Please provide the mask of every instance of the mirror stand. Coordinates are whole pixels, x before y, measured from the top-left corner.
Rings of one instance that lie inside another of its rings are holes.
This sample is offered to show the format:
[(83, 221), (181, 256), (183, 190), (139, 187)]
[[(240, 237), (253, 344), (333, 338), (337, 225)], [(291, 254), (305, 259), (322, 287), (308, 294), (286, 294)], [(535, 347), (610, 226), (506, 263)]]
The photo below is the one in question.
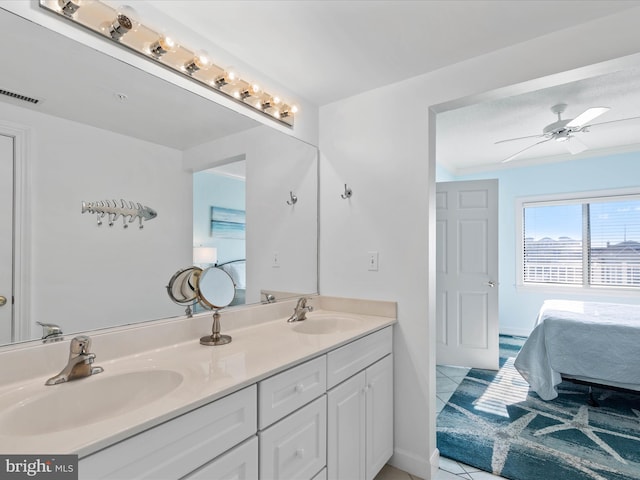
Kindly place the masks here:
[(213, 319), (212, 334), (208, 336), (201, 337), (200, 342), (202, 345), (213, 346), (228, 344), (232, 341), (232, 337), (228, 335), (220, 335), (220, 317), (219, 310), (216, 310), (213, 315)]

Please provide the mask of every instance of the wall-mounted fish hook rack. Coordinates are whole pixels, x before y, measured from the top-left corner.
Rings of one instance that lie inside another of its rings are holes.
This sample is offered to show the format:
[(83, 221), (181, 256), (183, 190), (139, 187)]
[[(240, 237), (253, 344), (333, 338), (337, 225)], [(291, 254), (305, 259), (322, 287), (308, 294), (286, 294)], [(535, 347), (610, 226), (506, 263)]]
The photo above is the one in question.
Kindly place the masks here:
[(352, 192), (351, 188), (348, 188), (346, 183), (344, 186), (344, 192), (345, 193), (341, 194), (341, 198), (346, 199), (351, 197), (352, 196)]
[(290, 193), (290, 200), (288, 200), (285, 202), (289, 205), (293, 205), (297, 203), (298, 199), (296, 195), (295, 196), (291, 190)]
[(139, 204), (141, 203), (127, 202), (121, 198), (119, 207), (116, 200), (110, 200), (91, 202), (82, 202), (82, 213), (88, 212), (97, 214), (98, 226), (102, 225), (102, 219), (107, 216), (108, 225), (113, 226), (118, 217), (121, 216), (123, 221), (123, 228), (128, 228), (127, 217), (129, 217), (129, 223), (132, 223), (137, 217), (139, 220), (139, 229), (145, 228), (142, 224), (143, 220), (151, 220), (157, 216), (157, 212), (149, 207)]

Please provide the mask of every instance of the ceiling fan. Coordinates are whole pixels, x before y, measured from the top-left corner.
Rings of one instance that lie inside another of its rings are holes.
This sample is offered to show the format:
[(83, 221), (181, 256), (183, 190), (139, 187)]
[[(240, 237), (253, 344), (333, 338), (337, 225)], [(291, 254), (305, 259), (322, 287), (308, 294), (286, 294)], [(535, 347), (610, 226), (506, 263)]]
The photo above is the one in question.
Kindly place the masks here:
[(591, 124), (591, 121), (608, 111), (609, 107), (595, 107), (589, 108), (573, 119), (562, 119), (562, 114), (565, 110), (568, 104), (560, 103), (551, 107), (551, 111), (556, 114), (558, 119), (554, 122), (544, 127), (542, 134), (513, 138), (499, 141), (494, 144), (499, 144), (507, 142), (532, 138), (543, 138), (543, 139), (513, 154), (502, 161), (504, 163), (511, 161), (526, 151), (536, 146), (553, 140), (563, 143), (571, 154), (576, 154), (585, 151), (588, 147), (575, 136), (576, 133), (585, 132), (589, 132), (588, 128), (595, 125), (599, 125), (640, 118), (640, 117), (635, 117)]

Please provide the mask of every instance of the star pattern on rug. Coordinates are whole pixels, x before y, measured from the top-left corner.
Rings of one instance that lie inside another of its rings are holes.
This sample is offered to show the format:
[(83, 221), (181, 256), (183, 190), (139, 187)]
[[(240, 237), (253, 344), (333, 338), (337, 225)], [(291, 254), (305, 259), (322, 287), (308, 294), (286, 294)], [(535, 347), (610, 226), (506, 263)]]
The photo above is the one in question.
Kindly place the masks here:
[(541, 436), (550, 434), (561, 431), (574, 429), (580, 431), (602, 449), (618, 461), (627, 465), (627, 463), (611, 446), (595, 433), (594, 429), (589, 424), (589, 409), (587, 405), (582, 405), (576, 414), (571, 418), (558, 424), (541, 429), (535, 432), (533, 436)]
[[(567, 412), (557, 407), (551, 402), (545, 402), (529, 396), (527, 405), (517, 405), (524, 413), (514, 421), (496, 424), (486, 420), (472, 411), (450, 402), (446, 404), (469, 419), (462, 427), (438, 426), (438, 432), (454, 434), (464, 437), (473, 437), (477, 443), (491, 443), (492, 450), (491, 467), (494, 474), (501, 474), (510, 451), (517, 445), (554, 458), (572, 468), (583, 473), (585, 479), (600, 480), (609, 480), (598, 472), (620, 474), (616, 468), (588, 459), (575, 456), (536, 442), (522, 436), (522, 432), (539, 416), (552, 419), (559, 423), (537, 430), (532, 436), (541, 437), (565, 430), (576, 429), (595, 442), (604, 451), (623, 464), (628, 463), (594, 432), (604, 432), (638, 441), (638, 438), (590, 426), (587, 405), (583, 406), (573, 415), (567, 416)], [(489, 386), (491, 382), (480, 378), (466, 377), (473, 382)], [(640, 417), (639, 412), (634, 410), (635, 415)]]
[(473, 423), (471, 428), (458, 429), (443, 427), (437, 431), (472, 436), (482, 440), (493, 437), (493, 450), (491, 463), (492, 473), (496, 475), (501, 475), (509, 452), (512, 447), (518, 445), (547, 454), (554, 457), (586, 475), (585, 478), (596, 480), (608, 480), (608, 478), (601, 475), (594, 470), (607, 471), (611, 473), (618, 473), (607, 466), (588, 460), (581, 459), (534, 442), (520, 436), (521, 431), (538, 415), (534, 412), (530, 412), (524, 415), (517, 422), (511, 422), (503, 427), (497, 427), (471, 412), (454, 404), (447, 403), (452, 407), (470, 419)]

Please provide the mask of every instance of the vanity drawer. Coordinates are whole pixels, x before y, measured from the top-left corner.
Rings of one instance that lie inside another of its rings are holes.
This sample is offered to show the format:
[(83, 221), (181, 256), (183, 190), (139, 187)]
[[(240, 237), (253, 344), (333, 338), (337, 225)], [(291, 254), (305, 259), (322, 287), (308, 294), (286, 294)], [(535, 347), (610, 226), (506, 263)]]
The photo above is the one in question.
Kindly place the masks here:
[(259, 428), (264, 429), (273, 423), (325, 393), (326, 389), (326, 356), (322, 356), (290, 369), (259, 382), (258, 387), (259, 412), (258, 416)]
[(255, 436), (249, 440), (220, 456), (206, 465), (186, 476), (181, 480), (256, 480), (258, 477), (258, 438)]
[(313, 402), (263, 431), (259, 432), (260, 446), (260, 480), (310, 480), (326, 466), (326, 394)]
[(255, 386), (250, 386), (132, 437), (80, 460), (79, 467), (79, 475), (82, 480), (97, 479), (151, 479), (156, 480), (180, 478), (200, 467), (257, 432), (257, 392)]
[(336, 385), (372, 364), (392, 351), (392, 327), (387, 327), (382, 330), (378, 331), (330, 352), (327, 355), (327, 388), (331, 388)]

